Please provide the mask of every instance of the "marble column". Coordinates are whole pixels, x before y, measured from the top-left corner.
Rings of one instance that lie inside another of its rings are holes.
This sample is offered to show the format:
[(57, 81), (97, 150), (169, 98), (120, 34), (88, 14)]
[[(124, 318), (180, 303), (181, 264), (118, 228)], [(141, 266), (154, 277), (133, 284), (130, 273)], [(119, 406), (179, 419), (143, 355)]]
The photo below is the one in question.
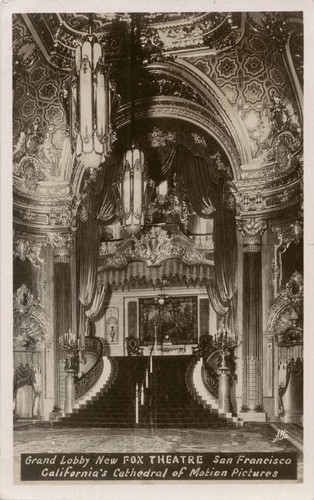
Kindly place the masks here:
[(267, 227), (266, 221), (254, 218), (238, 220), (238, 227), (243, 236), (243, 345), (242, 343), (243, 364), (242, 414), (251, 414), (243, 417), (247, 420), (264, 420), (265, 416), (263, 408), (263, 344), (262, 301), (262, 261), (261, 257), (262, 243), (262, 237), (263, 233)]
[(54, 412), (61, 411), (65, 397), (65, 381), (62, 375), (63, 371), (61, 367), (61, 362), (65, 359), (65, 355), (60, 346), (60, 339), (64, 333), (69, 331), (72, 327), (72, 298), (71, 277), (70, 254), (70, 248), (69, 239), (65, 236), (61, 236), (54, 240), (54, 329), (55, 385), (55, 395)]

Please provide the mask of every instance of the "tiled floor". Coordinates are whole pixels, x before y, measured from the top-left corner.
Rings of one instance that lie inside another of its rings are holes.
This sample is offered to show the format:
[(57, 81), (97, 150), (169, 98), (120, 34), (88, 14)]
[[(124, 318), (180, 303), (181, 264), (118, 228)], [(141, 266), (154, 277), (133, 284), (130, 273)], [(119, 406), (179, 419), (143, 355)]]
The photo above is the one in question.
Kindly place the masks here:
[[(27, 430), (16, 430), (14, 434), (14, 471), (15, 481), (19, 483), (20, 473), (20, 453), (66, 453), (95, 452), (99, 453), (110, 452), (211, 452), (219, 451), (224, 452), (248, 452), (253, 451), (264, 452), (291, 451), (298, 452), (298, 481), (302, 481), (303, 475), (303, 453), (286, 439), (272, 443), (276, 435), (276, 430), (268, 424), (246, 423), (243, 427), (231, 429), (116, 429), (95, 428), (87, 429), (74, 428), (32, 427)], [(289, 424), (286, 428), (289, 435)]]

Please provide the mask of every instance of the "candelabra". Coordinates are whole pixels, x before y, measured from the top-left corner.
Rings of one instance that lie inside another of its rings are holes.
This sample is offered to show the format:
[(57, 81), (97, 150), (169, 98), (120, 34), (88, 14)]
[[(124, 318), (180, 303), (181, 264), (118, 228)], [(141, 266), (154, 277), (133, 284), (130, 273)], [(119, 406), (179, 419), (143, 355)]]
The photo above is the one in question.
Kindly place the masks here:
[(221, 328), (214, 336), (213, 342), (213, 346), (227, 354), (227, 352), (235, 348), (238, 344), (237, 339), (236, 339), (234, 334), (232, 333), (230, 328)]
[(80, 339), (76, 337), (75, 333), (70, 330), (59, 337), (59, 342), (61, 349), (66, 352), (65, 369), (68, 372), (78, 373), (79, 363), (79, 356), (85, 349)]
[(220, 359), (219, 368), (220, 373), (219, 378), (219, 406), (224, 412), (228, 413), (231, 411), (230, 394), (230, 376), (235, 370), (233, 353), (238, 344), (237, 340), (229, 328), (221, 328), (214, 336), (213, 345), (217, 350), (221, 351), (221, 355)]
[(85, 350), (85, 346), (82, 343), (80, 339), (76, 337), (75, 333), (70, 330), (59, 337), (60, 348), (66, 352), (65, 369), (67, 373), (66, 379), (65, 396), (65, 412), (69, 413), (72, 411), (74, 403), (75, 386), (74, 381), (74, 376), (78, 373), (79, 367), (79, 360), (83, 351)]

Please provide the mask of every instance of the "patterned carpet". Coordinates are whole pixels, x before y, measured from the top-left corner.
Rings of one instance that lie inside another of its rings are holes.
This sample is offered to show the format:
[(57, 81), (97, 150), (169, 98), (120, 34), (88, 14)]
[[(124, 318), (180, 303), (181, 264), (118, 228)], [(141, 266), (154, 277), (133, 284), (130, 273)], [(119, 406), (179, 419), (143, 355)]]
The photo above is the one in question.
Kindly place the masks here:
[[(298, 453), (298, 482), (302, 481), (303, 475), (303, 453), (295, 441), (297, 436), (302, 445), (302, 430), (300, 426), (296, 432), (296, 426), (285, 424), (286, 438), (274, 442), (278, 429), (267, 423), (246, 423), (243, 427), (225, 430), (225, 429), (117, 429), (94, 428), (90, 429), (45, 427), (38, 425), (31, 426), (27, 429), (15, 430), (14, 435), (14, 476), (16, 485), (20, 483), (20, 453), (64, 453), (97, 452), (101, 453), (110, 452), (206, 452), (278, 452), (282, 451)], [(289, 441), (289, 428), (293, 437), (294, 444)]]

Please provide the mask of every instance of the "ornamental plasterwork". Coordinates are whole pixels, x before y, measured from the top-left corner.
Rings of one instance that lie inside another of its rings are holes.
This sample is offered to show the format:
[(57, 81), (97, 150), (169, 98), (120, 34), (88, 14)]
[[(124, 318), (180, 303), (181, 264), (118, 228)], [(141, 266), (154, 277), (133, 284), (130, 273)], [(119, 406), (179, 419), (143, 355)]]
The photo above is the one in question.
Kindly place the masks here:
[(303, 278), (301, 274), (295, 271), (284, 288), (279, 293), (273, 304), (268, 311), (268, 315), (266, 335), (270, 338), (275, 337), (276, 341), (283, 345), (289, 345), (302, 344), (303, 340)]
[(275, 298), (278, 294), (278, 291), (281, 285), (282, 273), (282, 258), (281, 254), (285, 252), (292, 242), (298, 244), (303, 237), (303, 228), (299, 220), (289, 224), (283, 224), (272, 227), (272, 232), (276, 234), (279, 241), (275, 244), (274, 253), (274, 258), (272, 262), (272, 273), (274, 288), (274, 294)]
[[(208, 49), (223, 50), (237, 43), (241, 38), (244, 32), (244, 20), (240, 13), (222, 13), (209, 12), (205, 13), (194, 13), (177, 15), (168, 13), (156, 13), (154, 19), (151, 13), (144, 14), (140, 17), (141, 27), (141, 34), (140, 41), (144, 57), (149, 59), (165, 57), (189, 50)], [(80, 14), (37, 14), (23, 14), (24, 19), (34, 37), (40, 38), (45, 47), (45, 55), (49, 63), (58, 68), (70, 71), (74, 48), (88, 33), (88, 24), (85, 17)], [(131, 20), (129, 13), (109, 15), (94, 13), (94, 26), (99, 42), (104, 44), (109, 58), (120, 58), (123, 46), (123, 41), (127, 35)], [(62, 47), (62, 51), (55, 50), (55, 47)]]
[(282, 247), (282, 251), (286, 250), (292, 242), (298, 244), (303, 237), (303, 228), (299, 220), (295, 222), (290, 224), (284, 224), (273, 227), (272, 230), (277, 236), (279, 240), (279, 246)]
[(33, 156), (27, 155), (22, 158), (18, 164), (14, 164), (14, 174), (19, 177), (20, 181), (21, 187), (26, 189), (27, 191), (31, 192), (35, 191), (38, 186), (39, 181), (45, 180), (45, 176), (42, 170), (40, 162)]
[(57, 194), (54, 190), (55, 186), (50, 184), (46, 196), (38, 196), (39, 190), (38, 188), (34, 194), (18, 191), (15, 186), (14, 193), (14, 200), (13, 204), (14, 222), (16, 226), (27, 228), (33, 232), (40, 232), (54, 228), (58, 229), (67, 228), (70, 224), (70, 218), (69, 207), (71, 200), (68, 193), (68, 186), (66, 189), (64, 197), (54, 196)]
[(59, 249), (67, 248), (68, 249), (71, 247), (72, 243), (72, 235), (67, 233), (50, 233), (46, 235), (46, 240), (47, 244), (48, 244), (54, 248)]
[[(213, 264), (213, 260), (208, 257), (208, 249), (204, 250), (198, 250), (190, 240), (182, 234), (169, 234), (160, 227), (153, 227), (148, 232), (139, 236), (131, 236), (121, 243), (108, 242), (100, 244), (100, 255), (103, 267), (111, 267), (118, 268), (125, 267), (129, 262), (136, 261), (142, 261), (146, 263), (148, 267), (160, 266), (163, 261), (174, 258), (182, 260), (185, 264)], [(109, 254), (108, 251), (113, 251), (113, 254)]]
[[(169, 117), (171, 118), (186, 119), (199, 126), (203, 126), (211, 134), (223, 144), (225, 149), (231, 160), (234, 176), (238, 177), (241, 161), (238, 150), (235, 144), (234, 139), (227, 134), (217, 119), (217, 115), (215, 116), (209, 113), (208, 110), (190, 101), (187, 101), (180, 98), (170, 97), (154, 97), (149, 100), (149, 107), (145, 105), (145, 99), (141, 104), (141, 106), (136, 108), (136, 115), (137, 119), (141, 119), (157, 117), (162, 118)], [(117, 118), (117, 127), (118, 129), (128, 124), (129, 120), (128, 106), (120, 108)]]
[(33, 242), (27, 241), (29, 240), (25, 238), (21, 238), (14, 241), (14, 257), (19, 257), (23, 262), (27, 258), (36, 268), (40, 268), (41, 264), (45, 261), (40, 256), (42, 245), (42, 243), (37, 242)]
[(230, 189), (236, 200), (237, 206), (237, 211), (239, 215), (256, 216), (261, 216), (270, 215), (281, 212), (290, 207), (297, 205), (302, 202), (303, 195), (302, 176), (301, 166), (284, 175), (277, 176), (272, 179), (271, 174), (270, 176), (260, 177), (255, 180), (237, 181), (232, 181), (229, 183)]
[(48, 343), (52, 341), (52, 333), (49, 318), (40, 302), (38, 298), (34, 296), (26, 286), (27, 285), (22, 285), (13, 296), (14, 337), (14, 344), (16, 348), (32, 349), (36, 347), (42, 348), (42, 342)]
[(248, 219), (237, 219), (237, 226), (243, 236), (244, 240), (244, 245), (252, 246), (261, 245), (261, 239), (264, 232), (267, 228), (267, 221), (254, 218), (250, 218)]

